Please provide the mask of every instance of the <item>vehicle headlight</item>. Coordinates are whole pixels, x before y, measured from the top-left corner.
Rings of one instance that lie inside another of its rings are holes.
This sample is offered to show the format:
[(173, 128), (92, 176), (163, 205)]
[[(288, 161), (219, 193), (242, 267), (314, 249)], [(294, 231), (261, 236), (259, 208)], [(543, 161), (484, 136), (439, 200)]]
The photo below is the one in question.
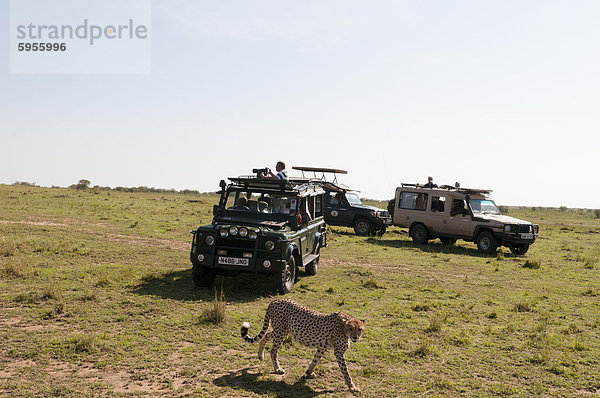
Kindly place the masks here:
[(268, 250), (273, 250), (275, 247), (275, 243), (272, 241), (269, 240), (265, 242), (265, 248)]
[(377, 216), (377, 212), (375, 211), (370, 211), (371, 216), (376, 217)]
[(248, 230), (245, 228), (240, 228), (239, 231), (239, 235), (242, 237), (246, 237), (248, 234)]
[(229, 231), (228, 233), (227, 229), (224, 228), (220, 230), (219, 233), (221, 237), (227, 237), (229, 235)]
[(257, 239), (257, 233), (253, 231), (250, 231), (249, 234), (249, 238), (252, 239)]
[(234, 226), (232, 226), (231, 228), (230, 226), (229, 233), (233, 236), (234, 236), (238, 234), (238, 228)]
[(210, 235), (205, 238), (205, 243), (208, 245), (213, 245), (214, 243), (214, 237), (211, 235)]

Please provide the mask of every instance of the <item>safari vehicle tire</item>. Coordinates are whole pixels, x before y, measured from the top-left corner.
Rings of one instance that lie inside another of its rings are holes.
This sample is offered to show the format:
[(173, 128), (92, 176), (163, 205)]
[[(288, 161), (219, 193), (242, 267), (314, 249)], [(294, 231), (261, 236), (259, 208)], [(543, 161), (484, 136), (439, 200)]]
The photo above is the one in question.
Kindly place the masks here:
[(412, 238), (414, 243), (421, 244), (425, 244), (428, 242), (429, 238), (429, 234), (427, 228), (422, 224), (417, 224), (413, 227), (412, 232)]
[(527, 252), (529, 248), (529, 244), (517, 244), (519, 245), (514, 245), (510, 247), (511, 252), (516, 255), (523, 255)]
[(195, 285), (199, 287), (208, 287), (213, 286), (216, 275), (214, 271), (200, 265), (194, 264), (192, 270), (192, 278)]
[(281, 272), (274, 274), (274, 286), (278, 293), (283, 295), (289, 293), (293, 288), (296, 276), (296, 262), (293, 254), (286, 263), (284, 267)]
[(312, 276), (316, 275), (318, 272), (318, 268), (320, 257), (320, 256), (316, 258), (308, 264), (306, 265), (305, 270), (307, 275)]
[(357, 235), (361, 236), (365, 236), (370, 235), (373, 230), (373, 225), (365, 218), (361, 218), (363, 217), (357, 219), (354, 223), (354, 230)]
[(456, 243), (457, 239), (455, 238), (443, 237), (441, 237), (439, 238), (442, 243), (446, 245), (453, 245)]
[(492, 232), (488, 231), (482, 231), (477, 237), (477, 241), (476, 241), (479, 251), (487, 254), (491, 254), (495, 253), (498, 246), (498, 243)]

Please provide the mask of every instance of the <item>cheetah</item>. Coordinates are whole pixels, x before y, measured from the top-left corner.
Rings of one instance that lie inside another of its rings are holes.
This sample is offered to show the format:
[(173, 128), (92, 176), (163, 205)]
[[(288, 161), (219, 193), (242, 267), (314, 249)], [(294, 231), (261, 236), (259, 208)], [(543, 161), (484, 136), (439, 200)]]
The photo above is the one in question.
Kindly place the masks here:
[[(290, 333), (296, 341), (308, 347), (317, 349), (315, 356), (305, 372), (305, 378), (312, 378), (314, 368), (327, 349), (333, 350), (346, 384), (350, 390), (355, 392), (360, 391), (354, 384), (348, 371), (344, 355), (350, 345), (350, 341), (357, 342), (360, 338), (364, 329), (364, 320), (355, 319), (340, 312), (336, 312), (329, 314), (323, 314), (305, 307), (289, 299), (274, 300), (269, 304), (266, 312), (262, 329), (258, 335), (253, 338), (248, 337), (249, 323), (245, 322), (241, 324), (241, 336), (247, 343), (254, 343), (259, 342), (258, 358), (262, 361), (264, 357), (264, 350), (267, 340), (273, 339), (273, 345), (271, 351), (271, 357), (275, 373), (280, 374), (285, 373), (278, 362), (278, 351), (285, 337)], [(273, 330), (267, 333), (270, 321)]]

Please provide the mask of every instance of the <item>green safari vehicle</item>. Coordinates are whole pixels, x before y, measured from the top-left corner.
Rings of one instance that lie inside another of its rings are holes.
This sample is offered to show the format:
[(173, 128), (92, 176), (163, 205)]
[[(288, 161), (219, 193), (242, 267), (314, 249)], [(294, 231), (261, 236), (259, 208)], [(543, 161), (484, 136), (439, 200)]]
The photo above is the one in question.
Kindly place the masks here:
[(320, 185), (307, 179), (280, 180), (260, 177), (266, 174), (264, 169), (255, 169), (256, 176), (242, 176), (230, 179), (229, 185), (222, 179), (219, 204), (214, 206), (212, 223), (191, 231), (193, 238), (190, 256), (194, 283), (198, 286), (212, 286), (216, 275), (236, 275), (240, 273), (256, 273), (271, 276), (274, 288), (281, 294), (290, 293), (298, 276), (299, 267), (304, 267), (306, 274), (317, 275), (321, 248), (326, 246), (326, 233), (323, 212), (323, 196), (325, 192)]

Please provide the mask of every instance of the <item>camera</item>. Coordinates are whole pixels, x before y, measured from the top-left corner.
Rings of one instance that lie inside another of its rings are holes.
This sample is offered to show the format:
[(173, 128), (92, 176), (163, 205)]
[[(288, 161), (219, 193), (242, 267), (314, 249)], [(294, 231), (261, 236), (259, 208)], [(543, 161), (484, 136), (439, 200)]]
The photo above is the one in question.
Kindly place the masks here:
[(253, 169), (252, 168), (252, 173), (255, 173), (257, 177), (258, 178), (262, 178), (267, 176), (270, 175), (271, 171), (270, 168), (263, 168), (255, 169), (257, 168)]

